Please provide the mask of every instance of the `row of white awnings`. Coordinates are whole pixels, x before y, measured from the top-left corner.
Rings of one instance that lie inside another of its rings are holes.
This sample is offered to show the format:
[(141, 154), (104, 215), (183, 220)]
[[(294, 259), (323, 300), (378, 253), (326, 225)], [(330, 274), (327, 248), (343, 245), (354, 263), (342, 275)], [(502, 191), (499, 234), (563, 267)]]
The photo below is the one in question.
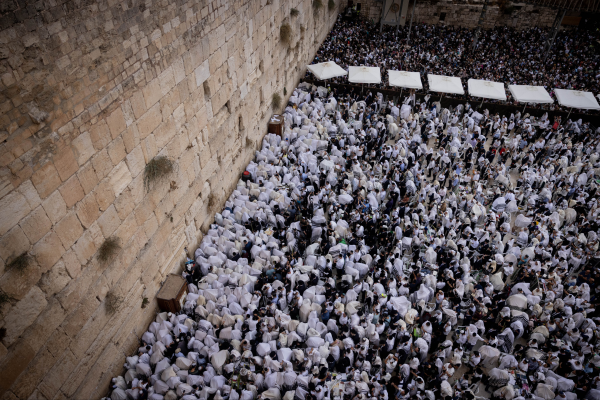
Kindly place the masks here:
[[(347, 75), (349, 82), (363, 84), (381, 84), (381, 74), (380, 67), (350, 66), (348, 72), (334, 62), (325, 62), (317, 64), (309, 65), (308, 69), (320, 80), (324, 80)], [(560, 105), (567, 107), (582, 109), (600, 109), (598, 102), (592, 93), (583, 91), (562, 89), (553, 89)], [(468, 94), (475, 97), (507, 101), (504, 83), (472, 79), (468, 79)], [(543, 86), (517, 85), (508, 85), (508, 89), (515, 100), (521, 103), (553, 103), (554, 101)], [(428, 74), (429, 90), (434, 92), (463, 95), (464, 91), (461, 79), (456, 77)], [(389, 70), (388, 75), (389, 85), (392, 86), (413, 89), (423, 89), (420, 72), (399, 71)]]

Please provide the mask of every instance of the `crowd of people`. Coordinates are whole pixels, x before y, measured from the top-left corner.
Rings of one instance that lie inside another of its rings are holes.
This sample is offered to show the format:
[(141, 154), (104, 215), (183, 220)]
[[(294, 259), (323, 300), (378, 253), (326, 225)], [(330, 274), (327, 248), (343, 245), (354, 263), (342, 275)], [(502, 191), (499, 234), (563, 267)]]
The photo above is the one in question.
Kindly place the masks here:
[(178, 313), (160, 312), (144, 334), (137, 353), (126, 359), (124, 374), (113, 379), (109, 396), (113, 400), (136, 399), (285, 400), (464, 399), (600, 399), (599, 306), (598, 237), (600, 210), (598, 199), (600, 138), (586, 122), (532, 117), (518, 113), (504, 116), (475, 112), (468, 103), (453, 109), (441, 108), (439, 102), (407, 100), (400, 107), (371, 92), (331, 92), (304, 82), (294, 91), (284, 112), (285, 129), (282, 137), (269, 133), (197, 250), (190, 254), (183, 275), (187, 281), (187, 294)]
[[(413, 24), (409, 41), (408, 36), (409, 25), (397, 27), (385, 25), (381, 34), (378, 26), (362, 19), (344, 19), (340, 17), (315, 57), (314, 62), (334, 61), (348, 71), (349, 66), (363, 66), (381, 67), (382, 84), (372, 86), (390, 89), (386, 72), (390, 70), (421, 72), (424, 94), (429, 90), (426, 74), (434, 74), (461, 77), (465, 86), (467, 79), (480, 79), (520, 85), (542, 85), (553, 96), (554, 88), (589, 91), (596, 95), (600, 94), (600, 54), (597, 49), (600, 37), (600, 31), (596, 25), (577, 29), (559, 30), (549, 56), (545, 61), (544, 43), (552, 29), (535, 27), (519, 30), (504, 25), (481, 31), (477, 47), (473, 52), (472, 43), (475, 31), (471, 29), (442, 25)], [(561, 106), (556, 102), (552, 104), (534, 105), (549, 110), (561, 110)], [(347, 77), (332, 78), (331, 82), (348, 83)], [(511, 95), (507, 93), (509, 104), (515, 103)], [(311, 77), (307, 71), (307, 78)]]

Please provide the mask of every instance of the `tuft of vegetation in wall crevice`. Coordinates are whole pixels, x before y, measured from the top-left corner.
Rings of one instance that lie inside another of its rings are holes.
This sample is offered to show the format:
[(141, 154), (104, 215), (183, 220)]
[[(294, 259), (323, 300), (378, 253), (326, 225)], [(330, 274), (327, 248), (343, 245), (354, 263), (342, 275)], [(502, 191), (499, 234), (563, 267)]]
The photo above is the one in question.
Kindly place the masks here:
[(273, 93), (271, 105), (273, 110), (276, 111), (280, 109), (282, 101), (281, 95), (278, 93)]
[(97, 259), (101, 262), (99, 263), (105, 264), (116, 256), (119, 252), (121, 250), (120, 239), (116, 237), (109, 237), (104, 241), (98, 250), (97, 255)]
[(289, 45), (291, 41), (292, 35), (292, 30), (291, 26), (287, 23), (283, 23), (280, 28), (280, 38), (281, 42), (282, 42)]
[(7, 269), (13, 269), (21, 273), (25, 271), (31, 263), (32, 259), (30, 255), (26, 252), (23, 253), (16, 257), (7, 265)]
[(149, 191), (152, 185), (166, 177), (171, 174), (174, 170), (174, 162), (166, 156), (156, 156), (146, 164), (144, 171), (144, 185), (147, 191)]

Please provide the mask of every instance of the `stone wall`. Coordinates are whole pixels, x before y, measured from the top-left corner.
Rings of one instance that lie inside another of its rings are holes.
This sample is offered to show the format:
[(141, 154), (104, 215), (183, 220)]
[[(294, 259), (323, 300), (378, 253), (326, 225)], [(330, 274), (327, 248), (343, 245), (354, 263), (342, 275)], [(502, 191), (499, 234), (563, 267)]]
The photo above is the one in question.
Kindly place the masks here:
[[(326, 0), (316, 13), (311, 0), (2, 0), (0, 6), (0, 399), (97, 399), (106, 393), (111, 377), (122, 372), (124, 358), (137, 348), (138, 339), (156, 313), (155, 296), (167, 274), (180, 269), (186, 245), (192, 252), (217, 209), (221, 207), (265, 134), (273, 93), (290, 94), (346, 1), (336, 0), (337, 8), (329, 11)], [(174, 162), (174, 172), (145, 188), (144, 166), (156, 156), (165, 156)], [(109, 261), (99, 261), (99, 248), (110, 238), (117, 238), (121, 248)], [(284, 22), (291, 24), (292, 36), (290, 44), (280, 41), (280, 28)], [(296, 17), (289, 14), (292, 6), (300, 12)], [(143, 298), (151, 302), (143, 309)]]
[[(433, 24), (442, 23), (449, 25), (473, 28), (477, 26), (483, 5), (485, 0), (458, 1), (446, 0), (417, 0), (414, 16), (413, 23), (422, 23)], [(496, 26), (509, 26), (521, 29), (534, 26), (551, 27), (558, 11), (548, 7), (535, 6), (517, 2), (510, 3), (506, 11), (501, 10), (497, 1), (490, 0), (484, 21), (484, 28), (490, 28)], [(381, 17), (382, 2), (377, 0), (358, 0), (354, 3), (361, 3), (362, 15), (378, 23)], [(414, 0), (410, 0), (405, 23), (409, 23), (414, 3)], [(442, 16), (444, 21), (439, 21)]]
[[(433, 24), (442, 23), (449, 25), (471, 28), (477, 27), (483, 6), (484, 0), (473, 1), (468, 4), (454, 4), (450, 1), (444, 0), (436, 2), (429, 2), (426, 0), (418, 0), (414, 18), (414, 22)], [(486, 13), (483, 24), (483, 28), (491, 28), (495, 26), (508, 26), (520, 29), (537, 26), (540, 27), (551, 27), (558, 11), (547, 7), (534, 6), (521, 3), (513, 3), (512, 7), (512, 12), (508, 13), (501, 10), (495, 1), (490, 1)], [(440, 22), (440, 17), (445, 14), (443, 22)]]

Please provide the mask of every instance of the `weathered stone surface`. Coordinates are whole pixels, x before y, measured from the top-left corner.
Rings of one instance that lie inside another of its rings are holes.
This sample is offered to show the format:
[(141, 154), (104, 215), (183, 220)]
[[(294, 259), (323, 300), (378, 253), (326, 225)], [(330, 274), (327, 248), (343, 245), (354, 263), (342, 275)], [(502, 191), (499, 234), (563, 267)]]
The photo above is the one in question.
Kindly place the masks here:
[[(35, 399), (102, 398), (111, 376), (122, 370), (122, 354), (134, 351), (138, 340), (133, 331), (140, 333), (154, 316), (151, 308), (140, 311), (140, 296), (153, 298), (166, 274), (179, 267), (183, 246), (195, 246), (212, 219), (206, 200), (212, 192), (221, 203), (235, 185), (239, 172), (252, 156), (253, 150), (241, 145), (248, 138), (259, 144), (272, 108), (267, 100), (274, 92), (293, 87), (337, 16), (335, 12), (313, 16), (310, 0), (286, 2), (237, 2), (209, 0), (201, 7), (178, 0), (168, 3), (146, 2), (144, 11), (113, 2), (89, 7), (54, 7), (40, 2), (42, 19), (33, 23), (16, 22), (8, 35), (0, 27), (0, 40), (11, 57), (20, 57), (20, 49), (33, 48), (44, 64), (25, 72), (0, 59), (7, 69), (0, 74), (0, 81), (16, 93), (3, 105), (0, 132), (24, 131), (24, 135), (1, 135), (3, 149), (13, 149), (0, 153), (0, 165), (11, 165), (11, 176), (0, 175), (0, 289), (10, 297), (10, 303), (0, 308), (2, 319), (33, 297), (40, 300), (27, 317), (22, 332), (10, 332), (11, 345), (0, 344), (0, 398)], [(288, 51), (273, 34), (292, 6), (302, 11), (298, 19), (305, 28), (305, 35), (294, 39), (294, 51)], [(158, 184), (144, 188), (144, 169), (148, 161), (161, 153), (175, 162), (175, 172)], [(118, 236), (124, 249), (110, 263), (102, 264), (96, 259), (96, 252), (107, 236)], [(5, 267), (11, 252), (28, 250), (33, 257), (24, 274)], [(123, 307), (111, 318), (107, 317), (102, 300), (110, 288), (124, 294)], [(44, 121), (33, 122), (23, 94), (35, 96), (37, 107), (48, 114)], [(240, 117), (244, 123), (243, 135), (239, 131)], [(14, 2), (17, 9), (26, 3)], [(110, 19), (119, 14), (119, 22)]]
[(19, 377), (12, 388), (12, 390), (18, 398), (26, 399), (34, 392), (38, 382), (42, 379), (45, 374), (56, 362), (56, 358), (46, 349), (43, 349), (37, 353), (35, 359), (36, 362), (30, 364), (25, 372), (19, 376)]
[(59, 191), (55, 191), (47, 198), (42, 202), (42, 206), (44, 209), (47, 215), (53, 224), (57, 223), (66, 213), (67, 206)]
[(58, 261), (48, 272), (43, 275), (39, 283), (39, 287), (49, 296), (53, 295), (57, 293), (64, 288), (71, 279), (66, 269), (64, 262)]
[(52, 226), (52, 222), (50, 220), (47, 216), (43, 207), (39, 206), (34, 210), (25, 218), (21, 220), (20, 225), (23, 231), (28, 238), (31, 243), (35, 243), (41, 238), (49, 231)]
[(84, 164), (95, 152), (94, 146), (92, 142), (90, 132), (84, 132), (73, 140), (73, 148), (77, 161), (80, 166)]
[(19, 300), (23, 298), (28, 293), (32, 286), (38, 282), (42, 274), (40, 266), (34, 261), (23, 272), (15, 269), (10, 269), (4, 272), (0, 278), (0, 290), (12, 298)]
[[(148, 111), (138, 120), (137, 125), (138, 131), (142, 139), (146, 137), (154, 131), (162, 121), (162, 115), (159, 103), (156, 103), (152, 108), (148, 109)], [(160, 95), (160, 88), (157, 94)]]
[(24, 196), (17, 192), (12, 192), (0, 200), (0, 210), (3, 210), (0, 214), (0, 235), (3, 235), (13, 227), (24, 217), (29, 213), (30, 207)]
[(84, 193), (87, 194), (92, 191), (97, 184), (98, 180), (96, 173), (94, 170), (91, 162), (89, 162), (78, 171), (78, 178), (81, 185), (84, 190)]
[(86, 264), (94, 253), (96, 252), (97, 248), (92, 232), (90, 230), (86, 230), (84, 233), (73, 246), (73, 250), (74, 250), (77, 257), (81, 264)]
[(70, 212), (56, 225), (54, 229), (63, 244), (64, 248), (69, 248), (80, 237), (83, 232), (83, 229), (79, 220), (74, 212)]
[(36, 286), (34, 286), (25, 297), (16, 304), (10, 311), (5, 320), (6, 335), (2, 342), (7, 346), (9, 346), (31, 325), (46, 306), (47, 302), (44, 294), (41, 289)]
[[(28, 344), (21, 344), (23, 345), (13, 347), (4, 358), (0, 360), (0, 376), (3, 376), (0, 380), (0, 392), (5, 393), (22, 373), (32, 361), (36, 353)], [(13, 393), (13, 399), (18, 399)]]
[(66, 314), (59, 301), (55, 298), (51, 298), (46, 307), (40, 314), (33, 324), (28, 328), (23, 335), (23, 341), (28, 344), (34, 349), (40, 349), (48, 340), (53, 333), (64, 320), (66, 315)]
[(126, 156), (126, 162), (132, 176), (135, 177), (142, 172), (146, 164), (141, 146), (138, 146)]
[(125, 161), (122, 161), (111, 171), (110, 176), (110, 184), (112, 188), (113, 192), (115, 196), (119, 196), (132, 180), (132, 176), (129, 170)]
[(121, 108), (117, 108), (107, 119), (108, 126), (110, 130), (112, 137), (115, 138), (126, 129), (126, 124), (123, 112)]
[(5, 235), (0, 238), (0, 256), (9, 263), (15, 258), (23, 253), (28, 251), (30, 246), (29, 240), (23, 231), (20, 226), (16, 226)]
[(43, 199), (49, 195), (61, 184), (61, 180), (57, 171), (52, 162), (48, 162), (35, 172), (32, 177), (32, 182), (36, 189), (39, 195)]
[(40, 392), (50, 399), (54, 398), (57, 393), (66, 380), (77, 365), (77, 357), (68, 349), (58, 360), (50, 371), (46, 375), (39, 387)]
[(62, 259), (65, 265), (65, 267), (70, 277), (73, 279), (77, 278), (81, 270), (81, 264), (73, 250), (69, 250), (63, 255)]
[(75, 175), (69, 178), (59, 189), (60, 192), (66, 204), (67, 208), (70, 208), (83, 198), (85, 194), (77, 176)]
[(98, 224), (101, 230), (104, 237), (108, 237), (112, 235), (112, 234), (119, 226), (121, 222), (114, 206), (115, 205), (111, 205), (100, 217), (98, 220)]
[(40, 240), (36, 244), (33, 248), (33, 253), (38, 263), (42, 269), (43, 273), (50, 269), (58, 260), (64, 252), (64, 249), (60, 240), (60, 239), (56, 233), (51, 231)]
[(70, 147), (64, 147), (56, 154), (53, 160), (54, 161), (54, 165), (58, 172), (62, 181), (66, 180), (74, 174), (80, 168)]
[(85, 228), (88, 228), (99, 217), (100, 213), (99, 207), (96, 201), (96, 197), (92, 194), (85, 197), (81, 202), (77, 204), (76, 208), (76, 212), (79, 219)]

